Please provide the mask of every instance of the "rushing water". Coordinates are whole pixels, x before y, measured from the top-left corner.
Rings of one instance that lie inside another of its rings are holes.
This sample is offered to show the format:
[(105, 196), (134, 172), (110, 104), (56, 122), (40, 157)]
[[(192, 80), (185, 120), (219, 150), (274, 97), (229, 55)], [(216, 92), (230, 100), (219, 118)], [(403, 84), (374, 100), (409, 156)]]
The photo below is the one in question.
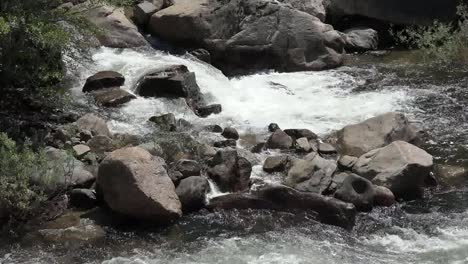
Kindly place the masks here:
[[(263, 133), (268, 123), (275, 122), (285, 128), (308, 128), (322, 135), (346, 125), (382, 113), (396, 110), (405, 112), (413, 121), (421, 123), (432, 137), (427, 146), (438, 162), (467, 163), (468, 150), (468, 90), (466, 86), (468, 76), (464, 68), (444, 69), (439, 71), (390, 56), (380, 58), (361, 56), (352, 59), (348, 66), (333, 71), (288, 73), (264, 73), (228, 79), (213, 67), (187, 57), (177, 57), (154, 51), (141, 51), (101, 49), (94, 54), (92, 62), (83, 63), (74, 71), (79, 82), (73, 90), (77, 100), (86, 101), (80, 90), (85, 78), (99, 70), (117, 70), (127, 78), (125, 89), (132, 90), (135, 83), (146, 71), (169, 64), (184, 64), (196, 73), (200, 88), (210, 102), (222, 104), (224, 113), (201, 120), (192, 114), (183, 102), (140, 98), (132, 101), (119, 110), (107, 112), (113, 132), (144, 134), (151, 130), (146, 121), (152, 115), (174, 112), (177, 116), (199, 125), (211, 124), (232, 125), (244, 133)], [(351, 232), (318, 223), (306, 212), (239, 211), (221, 212), (202, 212), (184, 217), (175, 225), (159, 230), (130, 230), (106, 227), (107, 238), (94, 243), (70, 243), (56, 244), (26, 243), (0, 244), (0, 263), (103, 263), (110, 264), (188, 263), (367, 263), (468, 263), (468, 189), (461, 188), (454, 190), (434, 190), (428, 193), (426, 199), (402, 204), (389, 208), (375, 209), (372, 213), (359, 215), (356, 227)], [(255, 177), (266, 177), (258, 164), (253, 173)], [(266, 155), (262, 154), (255, 157), (261, 162)], [(273, 176), (270, 180), (279, 180)]]

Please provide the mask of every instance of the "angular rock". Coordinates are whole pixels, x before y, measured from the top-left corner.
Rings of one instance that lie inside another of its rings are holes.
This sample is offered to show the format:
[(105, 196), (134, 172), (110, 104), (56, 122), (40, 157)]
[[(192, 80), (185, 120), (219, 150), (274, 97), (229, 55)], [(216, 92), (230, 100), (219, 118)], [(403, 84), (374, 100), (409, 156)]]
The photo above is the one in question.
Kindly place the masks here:
[(396, 200), (394, 195), (391, 190), (387, 188), (382, 186), (378, 186), (374, 185), (375, 194), (374, 199), (374, 204), (377, 206), (384, 206), (386, 207), (391, 206), (396, 203)]
[(348, 156), (346, 155), (342, 155), (338, 160), (338, 167), (342, 170), (351, 170), (355, 163), (356, 163), (358, 159), (357, 157)]
[(106, 136), (108, 137), (112, 137), (112, 136), (106, 123), (106, 121), (99, 117), (93, 114), (87, 114), (80, 118), (74, 123), (78, 129), (78, 131), (89, 131), (91, 132), (93, 136), (100, 135)]
[(216, 154), (210, 162), (209, 167), (207, 171), (207, 175), (217, 184), (221, 191), (228, 191), (232, 192), (248, 190), (249, 186), (250, 175), (252, 170), (252, 166), (248, 160), (239, 156), (236, 150), (230, 149), (224, 149), (217, 152)]
[(316, 134), (311, 131), (307, 129), (286, 129), (283, 131), (294, 139), (297, 140), (297, 139), (305, 137), (306, 138), (309, 140), (313, 140), (318, 138)]
[(89, 147), (86, 145), (81, 144), (79, 145), (75, 145), (73, 148), (74, 153), (75, 157), (80, 158), (84, 157), (85, 155), (91, 151), (90, 147)]
[(397, 198), (411, 199), (420, 196), (422, 192), (422, 188), (425, 184), (425, 180), (430, 174), (433, 164), (433, 160), (432, 156), (423, 150), (415, 146), (403, 141), (396, 141), (385, 147), (371, 151), (361, 156), (353, 167), (353, 172), (370, 180), (376, 185), (387, 187), (394, 193)]
[(354, 204), (358, 210), (363, 211), (368, 211), (372, 210), (374, 203), (375, 191), (372, 183), (368, 180), (357, 175), (353, 174), (349, 174), (344, 180), (342, 184), (339, 189), (335, 192), (334, 197), (340, 200)]
[(266, 143), (262, 142), (261, 142), (257, 144), (251, 149), (252, 154), (253, 153), (260, 153), (265, 149)]
[(281, 130), (276, 130), (268, 139), (265, 145), (266, 148), (273, 149), (288, 149), (292, 147), (293, 145), (293, 138), (288, 135), (288, 134)]
[(298, 160), (294, 161), (292, 166), (285, 181), (287, 185), (301, 191), (317, 193), (321, 194), (327, 189), (331, 182), (332, 177), (337, 167), (336, 162), (331, 160), (327, 160), (322, 158), (318, 154), (314, 153), (314, 155), (310, 155), (304, 160)]
[(211, 64), (211, 55), (208, 50), (202, 49), (197, 49), (192, 51), (189, 53), (198, 59), (204, 62)]
[(177, 122), (174, 114), (170, 113), (159, 116), (154, 116), (149, 119), (149, 121), (155, 123), (161, 131), (176, 131), (177, 126), (176, 125)]
[(228, 139), (232, 139), (237, 140), (239, 139), (239, 135), (236, 129), (231, 127), (225, 127), (221, 135), (224, 137)]
[(352, 28), (344, 31), (344, 36), (346, 44), (345, 49), (350, 52), (355, 51), (361, 51), (374, 50), (378, 48), (378, 42), (379, 40), (377, 31), (373, 29), (369, 28)]
[(311, 151), (312, 147), (311, 147), (307, 138), (303, 137), (296, 140), (296, 147), (298, 151), (302, 152), (306, 152), (306, 153)]
[(98, 175), (97, 183), (102, 192), (104, 199), (107, 204), (113, 211), (138, 219), (152, 221), (159, 223), (167, 223), (173, 221), (181, 216), (181, 205), (177, 195), (173, 184), (160, 160), (154, 157), (148, 152), (141, 148), (137, 147), (130, 147), (117, 150), (109, 154), (100, 165)]
[(85, 209), (90, 209), (96, 207), (97, 205), (96, 191), (95, 190), (87, 189), (73, 189), (70, 193), (70, 205), (76, 208)]
[(213, 64), (226, 72), (234, 72), (240, 70), (276, 69), (281, 71), (318, 70), (339, 66), (342, 62), (342, 57), (344, 42), (339, 34), (329, 25), (323, 23), (315, 17), (284, 4), (271, 1), (257, 0), (235, 0), (227, 2), (219, 0), (194, 0), (192, 1), (176, 1), (174, 5), (155, 13), (151, 18), (148, 28), (151, 33), (173, 42), (205, 48), (210, 52)]
[(291, 188), (281, 185), (266, 185), (251, 193), (235, 193), (213, 198), (210, 202), (209, 207), (216, 209), (268, 209), (281, 210), (302, 209), (311, 210), (317, 213), (318, 220), (324, 223), (339, 226), (345, 228), (350, 229), (355, 225), (356, 208), (352, 204), (343, 202), (333, 198), (311, 193), (300, 192)]
[(320, 154), (334, 154), (336, 153), (336, 149), (330, 144), (321, 142), (318, 146), (318, 150)]
[(229, 139), (222, 141), (218, 141), (214, 143), (214, 147), (219, 148), (235, 147), (234, 148), (237, 146), (237, 141), (234, 139)]
[(133, 18), (137, 25), (143, 26), (147, 26), (146, 25), (153, 14), (162, 9), (163, 6), (157, 6), (152, 3), (147, 1), (143, 1), (143, 2), (134, 6), (133, 13)]
[(94, 137), (89, 141), (88, 140), (87, 144), (92, 152), (96, 154), (103, 154), (106, 152), (112, 151), (115, 148), (113, 142), (109, 137), (103, 135), (99, 135)]
[(211, 105), (198, 107), (196, 110), (196, 114), (201, 117), (207, 117), (213, 114), (218, 114), (222, 112), (222, 106), (219, 104), (213, 104)]
[(137, 28), (125, 15), (124, 9), (105, 5), (102, 6), (86, 10), (85, 16), (89, 21), (97, 26), (101, 30), (97, 37), (102, 46), (115, 48), (126, 48), (139, 47), (147, 45), (145, 38), (139, 33)]
[(100, 105), (106, 107), (117, 107), (129, 102), (130, 101), (137, 98), (136, 97), (136, 96), (122, 89), (118, 88), (110, 88), (105, 90), (97, 91), (93, 92), (92, 94), (97, 105)]
[(371, 118), (358, 124), (353, 125), (349, 125), (345, 127), (337, 133), (338, 138), (337, 143), (337, 149), (340, 154), (358, 157), (372, 150), (383, 147), (395, 141), (400, 140), (412, 143), (418, 141), (419, 132), (413, 125), (409, 123), (406, 117), (400, 113), (391, 112), (375, 117)]
[(207, 179), (203, 177), (197, 176), (192, 176), (182, 180), (175, 190), (181, 202), (182, 206), (184, 212), (191, 212), (199, 210), (205, 207), (206, 199), (206, 195), (209, 191), (210, 187)]
[(102, 89), (110, 88), (119, 87), (123, 85), (125, 81), (125, 79), (122, 74), (119, 73), (114, 71), (102, 71), (93, 75), (87, 79), (85, 84), (82, 90), (84, 92), (89, 92)]
[(173, 170), (181, 172), (184, 178), (186, 178), (192, 176), (200, 176), (201, 170), (201, 166), (198, 162), (193, 160), (182, 159), (177, 161), (176, 161), (172, 169)]
[(277, 172), (281, 172), (285, 171), (287, 166), (290, 161), (290, 157), (286, 155), (283, 155), (279, 156), (271, 156), (266, 159), (263, 165), (263, 170), (266, 172), (270, 173)]

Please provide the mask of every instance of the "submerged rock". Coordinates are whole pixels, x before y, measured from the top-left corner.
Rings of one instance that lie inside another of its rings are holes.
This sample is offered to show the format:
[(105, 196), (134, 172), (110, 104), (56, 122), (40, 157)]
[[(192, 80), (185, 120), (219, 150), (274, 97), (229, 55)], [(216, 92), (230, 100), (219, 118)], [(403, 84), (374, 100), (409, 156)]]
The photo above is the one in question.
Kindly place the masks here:
[(174, 185), (168, 176), (163, 164), (160, 159), (156, 158), (142, 148), (136, 147), (130, 147), (117, 150), (109, 154), (100, 164), (97, 181), (99, 187), (108, 206), (114, 211), (124, 215), (143, 220), (153, 221), (156, 223), (165, 223), (173, 221), (181, 216), (181, 205), (176, 193)]
[(251, 193), (238, 193), (230, 194), (213, 198), (210, 202), (209, 207), (215, 209), (268, 209), (281, 210), (300, 209), (311, 210), (317, 213), (318, 220), (324, 223), (339, 226), (345, 228), (351, 228), (355, 225), (356, 208), (352, 204), (340, 201), (334, 198), (324, 196), (312, 193), (300, 192), (291, 188), (281, 185), (266, 185), (259, 188)]
[(433, 160), (432, 156), (423, 150), (404, 141), (396, 141), (385, 147), (371, 151), (361, 156), (353, 167), (354, 172), (370, 180), (377, 185), (387, 187), (394, 193), (397, 198), (406, 198), (406, 199), (418, 197), (422, 194), (421, 188), (425, 186), (425, 180), (430, 174), (433, 164)]
[(358, 124), (353, 125), (349, 125), (338, 131), (337, 149), (340, 154), (358, 157), (372, 150), (383, 147), (395, 141), (400, 140), (408, 142), (417, 142), (419, 139), (418, 129), (409, 123), (406, 117), (400, 113), (390, 112), (367, 120)]
[(102, 71), (93, 75), (87, 79), (85, 84), (82, 90), (84, 92), (89, 92), (102, 89), (110, 88), (119, 87), (123, 85), (125, 81), (125, 79), (123, 75), (117, 72), (113, 71)]

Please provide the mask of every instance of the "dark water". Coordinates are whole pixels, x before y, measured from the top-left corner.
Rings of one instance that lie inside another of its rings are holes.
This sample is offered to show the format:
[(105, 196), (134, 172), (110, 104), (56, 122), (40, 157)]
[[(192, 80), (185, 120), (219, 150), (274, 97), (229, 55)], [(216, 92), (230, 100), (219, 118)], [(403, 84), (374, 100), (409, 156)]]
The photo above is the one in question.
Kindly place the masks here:
[[(299, 263), (468, 263), (468, 190), (464, 185), (450, 190), (435, 189), (427, 191), (425, 199), (404, 203), (393, 207), (375, 209), (372, 213), (359, 215), (356, 226), (351, 232), (316, 222), (308, 212), (237, 211), (223, 212), (202, 212), (184, 217), (174, 226), (158, 230), (133, 230), (105, 227), (106, 236), (94, 242), (76, 242), (42, 243), (36, 240), (4, 241), (0, 245), (0, 263), (139, 263)], [(412, 54), (394, 53), (386, 56), (363, 55), (351, 57), (347, 65), (333, 72), (342, 73), (352, 76), (356, 81), (341, 88), (351, 90), (350, 96), (373, 92), (385, 92), (403, 91), (410, 99), (396, 109), (406, 113), (428, 131), (429, 139), (425, 147), (435, 158), (437, 163), (463, 164), (468, 165), (468, 112), (467, 66), (461, 65), (435, 67), (415, 61)]]

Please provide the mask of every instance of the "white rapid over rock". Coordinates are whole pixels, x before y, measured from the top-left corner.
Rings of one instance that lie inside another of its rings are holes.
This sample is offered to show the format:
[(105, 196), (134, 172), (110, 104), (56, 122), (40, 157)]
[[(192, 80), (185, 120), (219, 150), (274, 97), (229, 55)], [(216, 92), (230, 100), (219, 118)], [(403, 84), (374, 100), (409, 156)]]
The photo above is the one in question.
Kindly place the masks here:
[(81, 89), (87, 77), (99, 71), (112, 70), (122, 73), (126, 77), (125, 89), (131, 91), (140, 77), (152, 69), (167, 65), (183, 64), (196, 74), (198, 84), (210, 103), (221, 103), (223, 108), (222, 114), (203, 119), (198, 118), (187, 108), (182, 100), (170, 102), (164, 99), (144, 98), (140, 97), (124, 106), (111, 123), (112, 131), (140, 134), (147, 132), (146, 121), (154, 115), (172, 112), (179, 118), (183, 118), (197, 124), (214, 124), (234, 126), (242, 132), (253, 133), (263, 131), (268, 124), (274, 122), (285, 128), (307, 128), (319, 134), (323, 134), (332, 130), (386, 112), (399, 109), (410, 98), (403, 90), (351, 93), (351, 88), (356, 86), (360, 81), (345, 73), (337, 71), (281, 73), (269, 72), (229, 79), (214, 67), (187, 56), (178, 57), (157, 51), (141, 51), (100, 48), (92, 57), (92, 61), (82, 67), (79, 71), (79, 81), (74, 90), (76, 95), (82, 98)]

